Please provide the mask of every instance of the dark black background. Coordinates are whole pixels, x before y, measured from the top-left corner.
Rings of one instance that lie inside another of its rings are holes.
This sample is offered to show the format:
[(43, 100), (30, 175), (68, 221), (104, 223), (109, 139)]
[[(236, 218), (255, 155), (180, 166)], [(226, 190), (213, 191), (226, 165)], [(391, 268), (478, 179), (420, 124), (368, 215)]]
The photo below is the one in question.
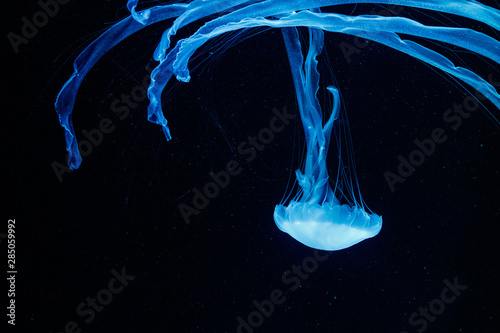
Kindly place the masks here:
[[(167, 143), (159, 127), (146, 121), (146, 100), (121, 121), (110, 109), (111, 103), (123, 93), (128, 94), (147, 74), (146, 67), (155, 65), (150, 56), (167, 24), (152, 26), (116, 47), (95, 66), (83, 83), (74, 108), (75, 132), (96, 128), (102, 118), (111, 118), (116, 127), (83, 161), (81, 168), (58, 179), (52, 167), (54, 161), (65, 163), (64, 137), (53, 104), (60, 88), (72, 72), (72, 60), (98, 33), (127, 14), (124, 0), (105, 1), (71, 1), (15, 55), (7, 38), (3, 37), (1, 93), (3, 109), (1, 158), (3, 171), (2, 232), (6, 232), (7, 219), (16, 218), (17, 269), (16, 300), (16, 332), (62, 332), (67, 321), (76, 321), (83, 332), (236, 332), (238, 315), (245, 318), (255, 309), (251, 302), (268, 298), (273, 289), (289, 290), (280, 275), (314, 253), (277, 229), (272, 218), (274, 207), (283, 198), (291, 172), (298, 166), (297, 152), (302, 149), (300, 121), (293, 121), (252, 163), (242, 164), (243, 170), (188, 226), (184, 223), (177, 206), (192, 199), (191, 190), (210, 181), (208, 172), (222, 170), (230, 159), (242, 160), (234, 147), (270, 124), (273, 107), (298, 112), (289, 68), (280, 31), (267, 30), (231, 48), (215, 61), (192, 72), (192, 81), (165, 95), (164, 108), (174, 139)], [(469, 287), (428, 326), (425, 332), (497, 332), (499, 328), (498, 246), (499, 220), (498, 129), (482, 109), (475, 112), (455, 131), (441, 118), (447, 108), (463, 101), (468, 92), (432, 69), (407, 56), (372, 43), (347, 62), (338, 45), (353, 42), (353, 37), (326, 33), (326, 46), (349, 116), (362, 195), (372, 210), (385, 218), (380, 235), (345, 250), (333, 253), (296, 291), (286, 291), (287, 300), (254, 332), (417, 332), (408, 322), (411, 314), (440, 296), (445, 280), (457, 279)], [(398, 154), (407, 157), (414, 148), (413, 139), (427, 139), (434, 128), (443, 128), (449, 138), (392, 194), (382, 174), (396, 171)], [(114, 269), (123, 269), (136, 278), (88, 325), (75, 312), (77, 305), (106, 287)], [(41, 8), (34, 2), (8, 1), (1, 13), (3, 35), (20, 32), (23, 16), (30, 17)], [(483, 59), (458, 50), (457, 55), (478, 74), (500, 80), (500, 72)], [(499, 37), (493, 30), (468, 20), (455, 19), (456, 23)], [(425, 21), (429, 12), (408, 11), (406, 15)], [(337, 173), (334, 155), (330, 157), (330, 174)], [(381, 7), (363, 6), (356, 10), (365, 13)], [(494, 105), (486, 103), (485, 107), (498, 115)], [(337, 10), (349, 13), (354, 7), (342, 7)], [(185, 28), (186, 36), (194, 31), (195, 26)], [(2, 240), (2, 253), (6, 256), (6, 240)], [(450, 50), (436, 45), (447, 56)]]

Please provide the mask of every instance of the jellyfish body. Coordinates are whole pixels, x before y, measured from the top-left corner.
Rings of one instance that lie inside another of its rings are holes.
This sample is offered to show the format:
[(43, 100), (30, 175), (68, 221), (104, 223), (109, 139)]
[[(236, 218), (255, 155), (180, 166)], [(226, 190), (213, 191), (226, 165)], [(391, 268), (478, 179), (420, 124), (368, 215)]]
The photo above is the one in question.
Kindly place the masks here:
[[(175, 19), (170, 27), (163, 34), (153, 56), (159, 63), (152, 73), (148, 95), (150, 102), (148, 109), (148, 121), (161, 125), (167, 141), (172, 137), (161, 107), (161, 94), (172, 77), (187, 83), (190, 79), (188, 64), (191, 57), (200, 47), (213, 38), (233, 31), (258, 27), (280, 28), (283, 35), (291, 69), (306, 140), (307, 151), (303, 169), (296, 172), (299, 192), (288, 204), (284, 202), (276, 207), (274, 217), (277, 226), (300, 242), (310, 247), (326, 250), (341, 250), (378, 234), (382, 224), (382, 218), (365, 207), (362, 199), (349, 201), (349, 205), (340, 203), (345, 193), (337, 197), (337, 185), (332, 189), (327, 171), (326, 160), (331, 134), (340, 109), (339, 92), (335, 87), (328, 87), (334, 101), (333, 109), (328, 117), (324, 117), (316, 95), (319, 80), (316, 57), (320, 54), (323, 47), (323, 31), (342, 33), (360, 37), (380, 43), (420, 60), (471, 86), (500, 108), (500, 96), (494, 87), (471, 70), (458, 66), (441, 54), (416, 42), (401, 39), (401, 34), (450, 44), (478, 54), (500, 65), (500, 41), (473, 29), (439, 26), (427, 26), (408, 18), (371, 15), (353, 16), (322, 12), (320, 8), (344, 4), (366, 3), (400, 5), (460, 16), (481, 22), (500, 31), (500, 11), (475, 1), (461, 0), (268, 0), (196, 0), (185, 3), (157, 6), (137, 12), (138, 0), (128, 0), (128, 6), (131, 16), (115, 24), (89, 45), (75, 61), (73, 74), (63, 87), (57, 98), (55, 106), (65, 133), (68, 164), (71, 169), (76, 169), (82, 164), (71, 116), (77, 92), (86, 74), (103, 55), (123, 39), (152, 24), (169, 19)], [(193, 34), (171, 46), (171, 37), (186, 25), (202, 19), (208, 19), (206, 23)], [(298, 37), (297, 27), (303, 27), (309, 30), (309, 48), (305, 60), (302, 54), (302, 46)], [(491, 112), (487, 111), (492, 120), (498, 124), (498, 120)], [(220, 16), (210, 20), (213, 14)]]
[(305, 62), (303, 58), (298, 31), (294, 28), (286, 28), (282, 30), (287, 51), (295, 87), (300, 113), (305, 134), (307, 151), (304, 172), (296, 170), (297, 180), (301, 190), (298, 195), (286, 205), (276, 205), (274, 219), (278, 228), (303, 244), (310, 247), (323, 250), (342, 250), (378, 234), (382, 226), (382, 218), (376, 214), (366, 212), (364, 208), (355, 201), (355, 205), (341, 204), (336, 197), (330, 185), (326, 159), (334, 120), (338, 119), (340, 108), (340, 98), (338, 90), (331, 86), (327, 88), (333, 96), (334, 105), (327, 121), (323, 125), (323, 116), (316, 93), (319, 88), (319, 76), (316, 57), (321, 53), (323, 46), (323, 31), (318, 29), (309, 29), (309, 48)]

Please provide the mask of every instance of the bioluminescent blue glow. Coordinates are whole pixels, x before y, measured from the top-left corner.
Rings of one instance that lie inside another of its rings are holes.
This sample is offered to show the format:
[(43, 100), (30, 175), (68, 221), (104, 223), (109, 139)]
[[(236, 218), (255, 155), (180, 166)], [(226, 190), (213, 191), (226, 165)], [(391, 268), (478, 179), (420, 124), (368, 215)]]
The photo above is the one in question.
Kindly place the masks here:
[[(333, 99), (333, 110), (328, 115), (322, 111), (316, 95), (319, 88), (320, 75), (317, 69), (317, 57), (321, 54), (324, 44), (324, 31), (351, 35), (374, 41), (400, 51), (442, 71), (472, 87), (500, 108), (500, 96), (494, 87), (471, 70), (457, 66), (445, 56), (412, 40), (401, 39), (403, 35), (449, 44), (479, 55), (500, 64), (500, 42), (484, 33), (463, 27), (428, 26), (408, 18), (397, 16), (389, 17), (374, 15), (345, 15), (330, 12), (338, 5), (365, 3), (384, 5), (398, 5), (458, 16), (477, 21), (500, 31), (500, 11), (475, 1), (463, 0), (212, 0), (195, 0), (184, 3), (156, 6), (137, 12), (138, 0), (129, 0), (127, 6), (132, 15), (111, 27), (86, 48), (74, 62), (74, 72), (59, 94), (55, 106), (65, 133), (68, 164), (71, 169), (77, 169), (82, 161), (72, 122), (72, 111), (78, 90), (85, 76), (102, 56), (125, 38), (152, 24), (174, 18), (172, 24), (163, 34), (153, 56), (159, 63), (152, 73), (148, 94), (149, 99), (148, 120), (161, 126), (168, 141), (172, 137), (161, 107), (161, 95), (172, 76), (183, 82), (190, 81), (189, 61), (195, 52), (210, 39), (233, 31), (260, 27), (281, 28), (290, 65), (306, 140), (306, 156), (302, 170), (296, 170), (297, 182), (300, 188), (295, 197), (276, 206), (274, 220), (280, 229), (307, 246), (323, 250), (338, 250), (347, 248), (379, 233), (383, 219), (366, 207), (360, 194), (355, 195), (355, 188), (359, 189), (356, 175), (345, 175), (340, 170), (343, 162), (339, 154), (339, 172), (334, 188), (330, 184), (326, 161), (332, 131), (336, 132), (335, 121), (340, 115), (340, 97), (338, 89), (332, 86), (327, 87)], [(171, 46), (171, 37), (186, 25), (204, 19), (205, 24), (193, 34)], [(306, 51), (299, 38), (298, 27), (306, 28), (310, 34)], [(347, 199), (348, 204), (341, 204), (341, 199)], [(497, 123), (495, 115), (487, 113)], [(303, 47), (307, 54), (304, 60)]]

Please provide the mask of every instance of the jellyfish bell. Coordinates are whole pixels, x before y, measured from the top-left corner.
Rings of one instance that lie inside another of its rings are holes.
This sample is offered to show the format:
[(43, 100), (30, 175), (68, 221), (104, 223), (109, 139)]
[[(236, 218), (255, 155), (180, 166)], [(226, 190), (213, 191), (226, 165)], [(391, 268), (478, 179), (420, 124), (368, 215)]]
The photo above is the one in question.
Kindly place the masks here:
[(341, 250), (352, 246), (364, 240), (375, 236), (380, 232), (382, 225), (382, 217), (374, 213), (370, 214), (357, 206), (352, 207), (347, 204), (339, 204), (332, 202), (326, 202), (322, 205), (315, 202), (309, 202), (291, 201), (287, 206), (281, 205), (277, 205), (274, 212), (274, 219), (276, 224), (281, 231), (289, 234), (292, 238), (309, 247), (321, 250), (332, 251)]

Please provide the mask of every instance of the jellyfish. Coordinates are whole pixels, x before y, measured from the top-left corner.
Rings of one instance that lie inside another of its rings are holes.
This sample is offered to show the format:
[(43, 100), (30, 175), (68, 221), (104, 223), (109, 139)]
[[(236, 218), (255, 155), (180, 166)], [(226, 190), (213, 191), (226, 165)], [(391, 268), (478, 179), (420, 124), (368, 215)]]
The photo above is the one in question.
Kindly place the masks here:
[[(75, 60), (73, 73), (58, 95), (55, 106), (61, 124), (64, 129), (69, 169), (77, 169), (82, 161), (72, 121), (72, 111), (78, 90), (85, 76), (102, 56), (125, 38), (154, 23), (173, 19), (171, 26), (165, 30), (152, 56), (159, 63), (151, 74), (151, 81), (148, 91), (148, 120), (161, 126), (167, 140), (171, 139), (170, 128), (162, 110), (161, 96), (167, 84), (173, 77), (182, 82), (190, 82), (189, 61), (195, 52), (209, 40), (231, 32), (262, 27), (281, 30), (290, 66), (306, 142), (305, 160), (301, 169), (296, 171), (298, 190), (294, 197), (277, 205), (274, 212), (274, 220), (279, 229), (306, 246), (317, 249), (333, 251), (347, 248), (380, 233), (383, 218), (369, 209), (359, 193), (357, 200), (353, 188), (359, 188), (358, 181), (342, 182), (346, 175), (337, 176), (337, 181), (333, 184), (328, 173), (326, 159), (332, 134), (339, 130), (340, 126), (336, 126), (340, 113), (340, 91), (333, 85), (327, 87), (333, 101), (331, 112), (323, 112), (317, 97), (320, 75), (317, 69), (317, 57), (321, 54), (324, 44), (324, 33), (340, 33), (359, 37), (382, 44), (421, 61), (472, 87), (500, 109), (500, 95), (492, 85), (471, 70), (456, 65), (446, 56), (404, 36), (409, 36), (452, 45), (489, 59), (500, 65), (500, 42), (484, 33), (469, 28), (425, 25), (413, 19), (401, 16), (347, 15), (333, 12), (337, 5), (365, 3), (381, 5), (398, 5), (458, 16), (483, 23), (498, 31), (500, 27), (500, 10), (493, 8), (472, 0), (231, 0), (196, 0), (156, 6), (137, 11), (139, 0), (129, 0), (127, 6), (131, 15), (112, 26), (89, 45)], [(205, 22), (195, 33), (172, 44), (172, 37), (186, 25), (201, 20)], [(308, 43), (301, 43), (298, 28), (308, 31)], [(498, 125), (499, 121), (493, 112), (486, 110), (486, 114)], [(344, 163), (339, 155), (339, 168)], [(302, 51), (307, 51), (305, 59)]]
[[(312, 248), (332, 251), (347, 248), (365, 239), (373, 237), (380, 232), (382, 225), (382, 217), (374, 213), (368, 213), (365, 208), (360, 194), (358, 203), (355, 194), (351, 192), (352, 205), (340, 203), (330, 185), (326, 159), (330, 138), (335, 120), (339, 117), (340, 109), (340, 98), (338, 89), (332, 86), (327, 87), (328, 91), (332, 94), (334, 103), (333, 109), (324, 125), (322, 114), (316, 92), (319, 88), (319, 75), (316, 68), (317, 62), (316, 58), (323, 48), (323, 31), (315, 28), (309, 29), (309, 50), (304, 61), (298, 31), (294, 26), (282, 30), (294, 82), (298, 103), (306, 140), (306, 155), (303, 173), (300, 169), (296, 171), (297, 182), (301, 190), (287, 205), (277, 205), (274, 214), (274, 219), (278, 228), (303, 244)], [(338, 170), (342, 170), (341, 162)], [(340, 185), (337, 179), (336, 186)]]

